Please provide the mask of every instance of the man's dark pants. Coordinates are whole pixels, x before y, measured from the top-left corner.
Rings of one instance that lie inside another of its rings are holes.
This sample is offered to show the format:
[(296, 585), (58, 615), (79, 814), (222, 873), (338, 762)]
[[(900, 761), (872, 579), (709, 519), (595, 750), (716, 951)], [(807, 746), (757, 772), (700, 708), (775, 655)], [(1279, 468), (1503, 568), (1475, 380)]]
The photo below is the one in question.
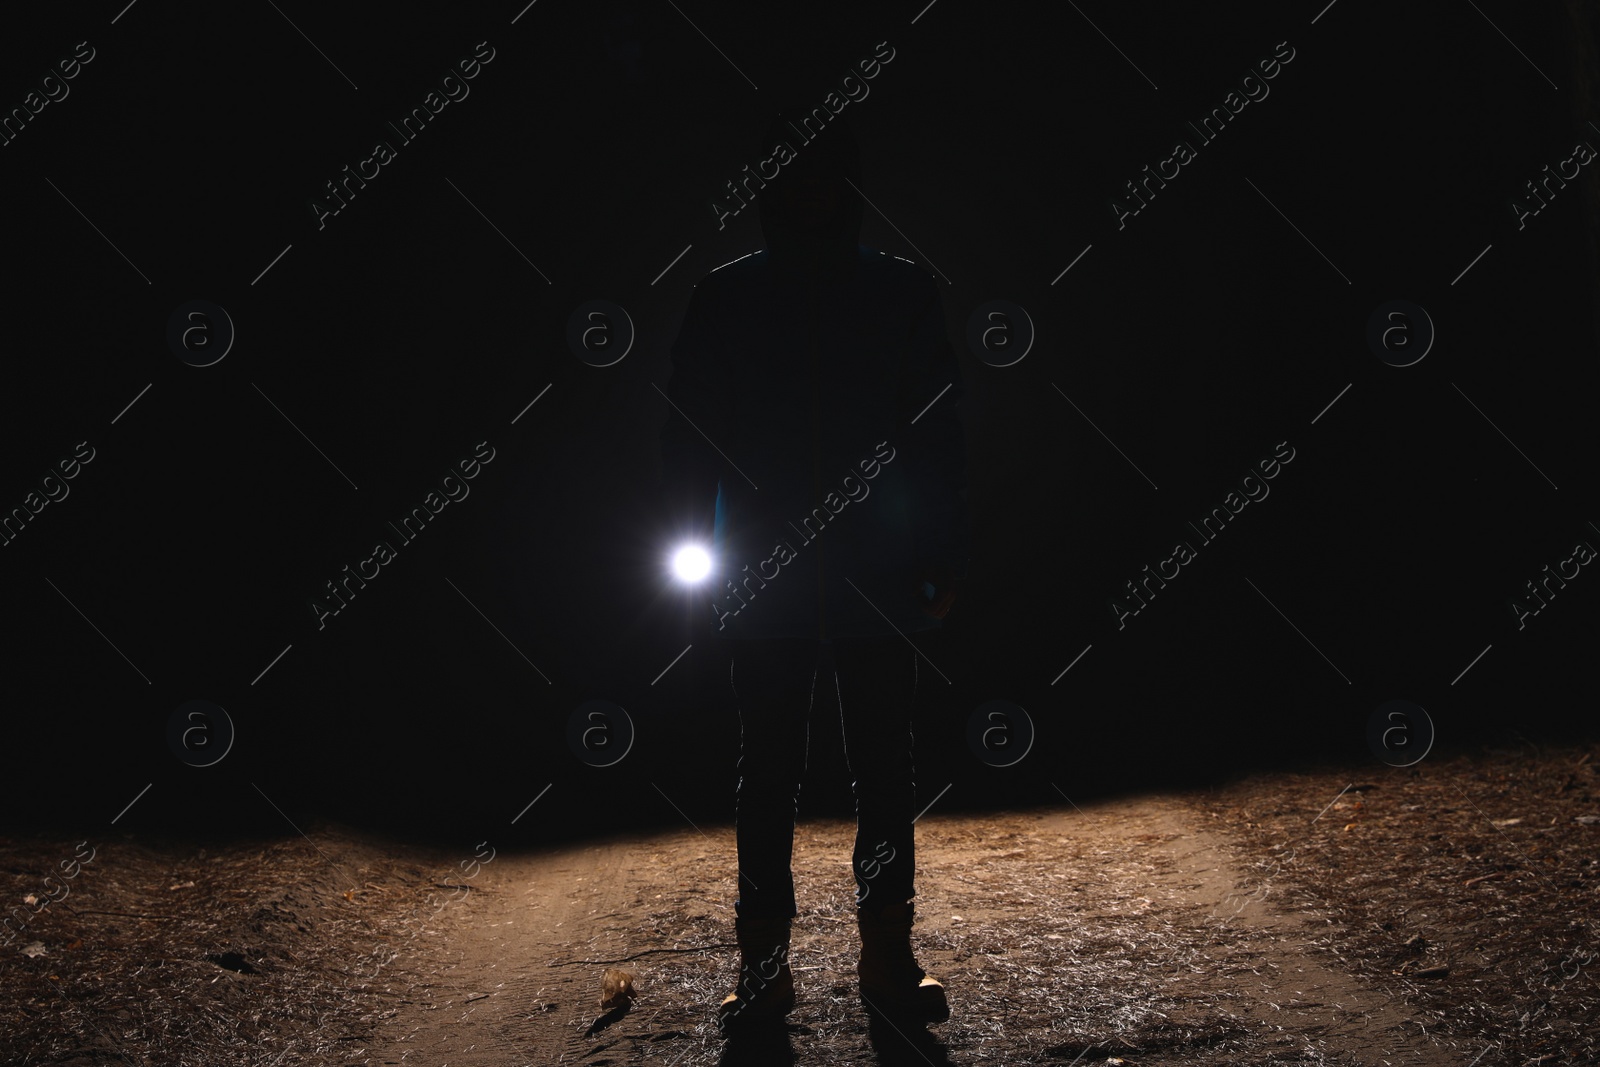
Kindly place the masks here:
[(793, 917), (797, 914), (791, 865), (798, 792), (805, 767), (809, 716), (816, 694), (824, 710), (831, 711), (837, 692), (847, 761), (853, 778), (859, 824), (852, 858), (857, 904), (870, 910), (913, 898), (915, 791), (913, 773), (911, 712), (917, 677), (917, 652), (899, 634), (881, 638), (818, 640), (741, 640), (734, 644), (731, 674), (741, 725), (741, 751), (736, 799), (736, 841), (740, 872), (736, 915), (755, 917)]

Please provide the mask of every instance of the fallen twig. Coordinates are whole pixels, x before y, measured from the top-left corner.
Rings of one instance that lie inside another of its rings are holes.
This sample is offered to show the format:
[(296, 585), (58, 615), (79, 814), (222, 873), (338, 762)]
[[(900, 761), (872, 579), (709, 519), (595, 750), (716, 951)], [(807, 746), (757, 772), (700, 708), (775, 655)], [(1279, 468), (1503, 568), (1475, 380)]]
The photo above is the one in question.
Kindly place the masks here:
[(715, 949), (739, 948), (736, 943), (717, 943), (712, 945), (682, 948), (662, 948), (646, 950), (627, 956), (614, 959), (560, 961), (546, 964), (550, 967), (576, 965), (600, 965), (631, 961), (641, 956), (658, 953), (667, 954), (700, 952)]
[(76, 914), (97, 914), (146, 919), (175, 920), (185, 918), (178, 916), (153, 915), (107, 910), (85, 909), (78, 909), (64, 903), (63, 907)]

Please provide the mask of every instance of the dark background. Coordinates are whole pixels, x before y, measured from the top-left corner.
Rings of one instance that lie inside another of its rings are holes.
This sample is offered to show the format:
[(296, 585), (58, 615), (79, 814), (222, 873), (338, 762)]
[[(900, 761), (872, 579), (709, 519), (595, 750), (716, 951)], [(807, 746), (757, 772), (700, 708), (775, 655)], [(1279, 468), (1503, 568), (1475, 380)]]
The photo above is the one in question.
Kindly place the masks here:
[[(0, 107), (9, 109), (81, 39), (98, 54), (0, 155), (8, 218), (0, 508), (11, 509), (83, 439), (97, 456), (1, 555), (5, 821), (15, 827), (109, 825), (140, 831), (229, 830), (335, 817), (458, 839), (492, 827), (529, 838), (731, 817), (738, 733), (725, 648), (687, 626), (687, 604), (662, 578), (667, 536), (657, 485), (670, 347), (695, 280), (762, 243), (754, 209), (718, 229), (709, 202), (750, 163), (771, 110), (788, 100), (819, 104), (836, 77), (886, 39), (897, 53), (844, 114), (864, 147), (865, 242), (935, 272), (963, 372), (975, 547), (968, 588), (928, 654), (917, 718), (919, 793), (949, 810), (1201, 783), (1255, 768), (1349, 761), (1354, 777), (1396, 774), (1366, 747), (1368, 715), (1396, 697), (1427, 709), (1441, 750), (1481, 743), (1541, 744), (1593, 730), (1596, 579), (1585, 570), (1520, 632), (1506, 600), (1596, 530), (1592, 226), (1597, 160), (1519, 231), (1507, 201), (1592, 130), (1595, 42), (1556, 4), (1263, 4), (1022, 6), (829, 4), (758, 14), (746, 4), (545, 1), (396, 11), (143, 2), (9, 20), (0, 51)], [(1108, 603), (1283, 440), (1296, 456), (1223, 534), (1120, 631)], [(497, 451), (472, 487), (320, 630), (309, 602), (485, 439)], [(1296, 57), (1124, 230), (1107, 203), (1282, 40)], [(1426, 360), (1396, 369), (1366, 346), (1367, 316), (1393, 298), (1425, 306), (1439, 334)], [(967, 316), (993, 297), (1024, 306), (1038, 335), (1022, 362), (995, 368), (965, 348)], [(622, 304), (638, 334), (626, 359), (598, 369), (567, 348), (567, 316), (591, 297)], [(222, 705), (238, 731), (226, 760), (187, 767), (166, 746), (167, 717), (190, 698)], [(968, 715), (992, 698), (1024, 707), (1038, 735), (1018, 765), (987, 767), (966, 745)], [(164, 338), (172, 310), (194, 298), (224, 306), (238, 337), (220, 364), (186, 366)], [(637, 734), (621, 763), (587, 766), (566, 743), (568, 716), (592, 698), (624, 706)], [(410, 145), (385, 128), (485, 39), (496, 56)], [(822, 706), (802, 813), (850, 811), (834, 708)], [(382, 137), (398, 155), (320, 231), (308, 202)]]

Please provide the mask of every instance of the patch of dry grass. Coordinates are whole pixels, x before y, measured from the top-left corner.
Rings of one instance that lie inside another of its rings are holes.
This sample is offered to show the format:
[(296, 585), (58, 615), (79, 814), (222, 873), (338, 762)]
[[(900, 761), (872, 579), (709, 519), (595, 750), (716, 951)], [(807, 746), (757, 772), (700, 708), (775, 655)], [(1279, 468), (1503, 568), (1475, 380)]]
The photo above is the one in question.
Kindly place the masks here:
[[(380, 972), (422, 907), (431, 881), (424, 871), (395, 862), (371, 846), (318, 833), (323, 851), (342, 858), (333, 866), (303, 839), (238, 844), (211, 851), (138, 845), (131, 835), (96, 846), (95, 858), (68, 885), (71, 892), (33, 916), (21, 935), (0, 953), (0, 1061), (9, 1065), (197, 1067), (221, 1063), (248, 1065), (361, 1063), (360, 1053), (377, 1020), (395, 1011)], [(72, 843), (36, 840), (0, 840), (0, 890), (9, 904), (20, 904), (62, 856), (73, 856)]]
[(1425, 761), (1405, 770), (1381, 767), (1357, 779), (1347, 771), (1260, 775), (1190, 799), (1199, 808), (1217, 814), (1260, 875), (1259, 884), (1287, 907), (1310, 906), (1330, 910), (1342, 926), (1315, 941), (1326, 958), (1403, 998), (1431, 1029), (1494, 1051), (1485, 1063), (1600, 1063), (1600, 948), (1593, 917), (1600, 893), (1600, 745), (1556, 749), (1498, 750)]

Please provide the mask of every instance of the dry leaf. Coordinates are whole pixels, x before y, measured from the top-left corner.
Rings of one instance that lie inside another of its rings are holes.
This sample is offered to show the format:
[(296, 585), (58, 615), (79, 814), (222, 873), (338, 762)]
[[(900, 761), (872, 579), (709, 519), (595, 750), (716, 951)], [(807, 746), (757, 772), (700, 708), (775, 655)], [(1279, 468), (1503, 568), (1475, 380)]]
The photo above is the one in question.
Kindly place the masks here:
[(610, 1010), (627, 1004), (636, 994), (633, 986), (634, 974), (621, 968), (609, 967), (605, 970), (602, 980), (602, 995), (599, 1007), (605, 1010)]

